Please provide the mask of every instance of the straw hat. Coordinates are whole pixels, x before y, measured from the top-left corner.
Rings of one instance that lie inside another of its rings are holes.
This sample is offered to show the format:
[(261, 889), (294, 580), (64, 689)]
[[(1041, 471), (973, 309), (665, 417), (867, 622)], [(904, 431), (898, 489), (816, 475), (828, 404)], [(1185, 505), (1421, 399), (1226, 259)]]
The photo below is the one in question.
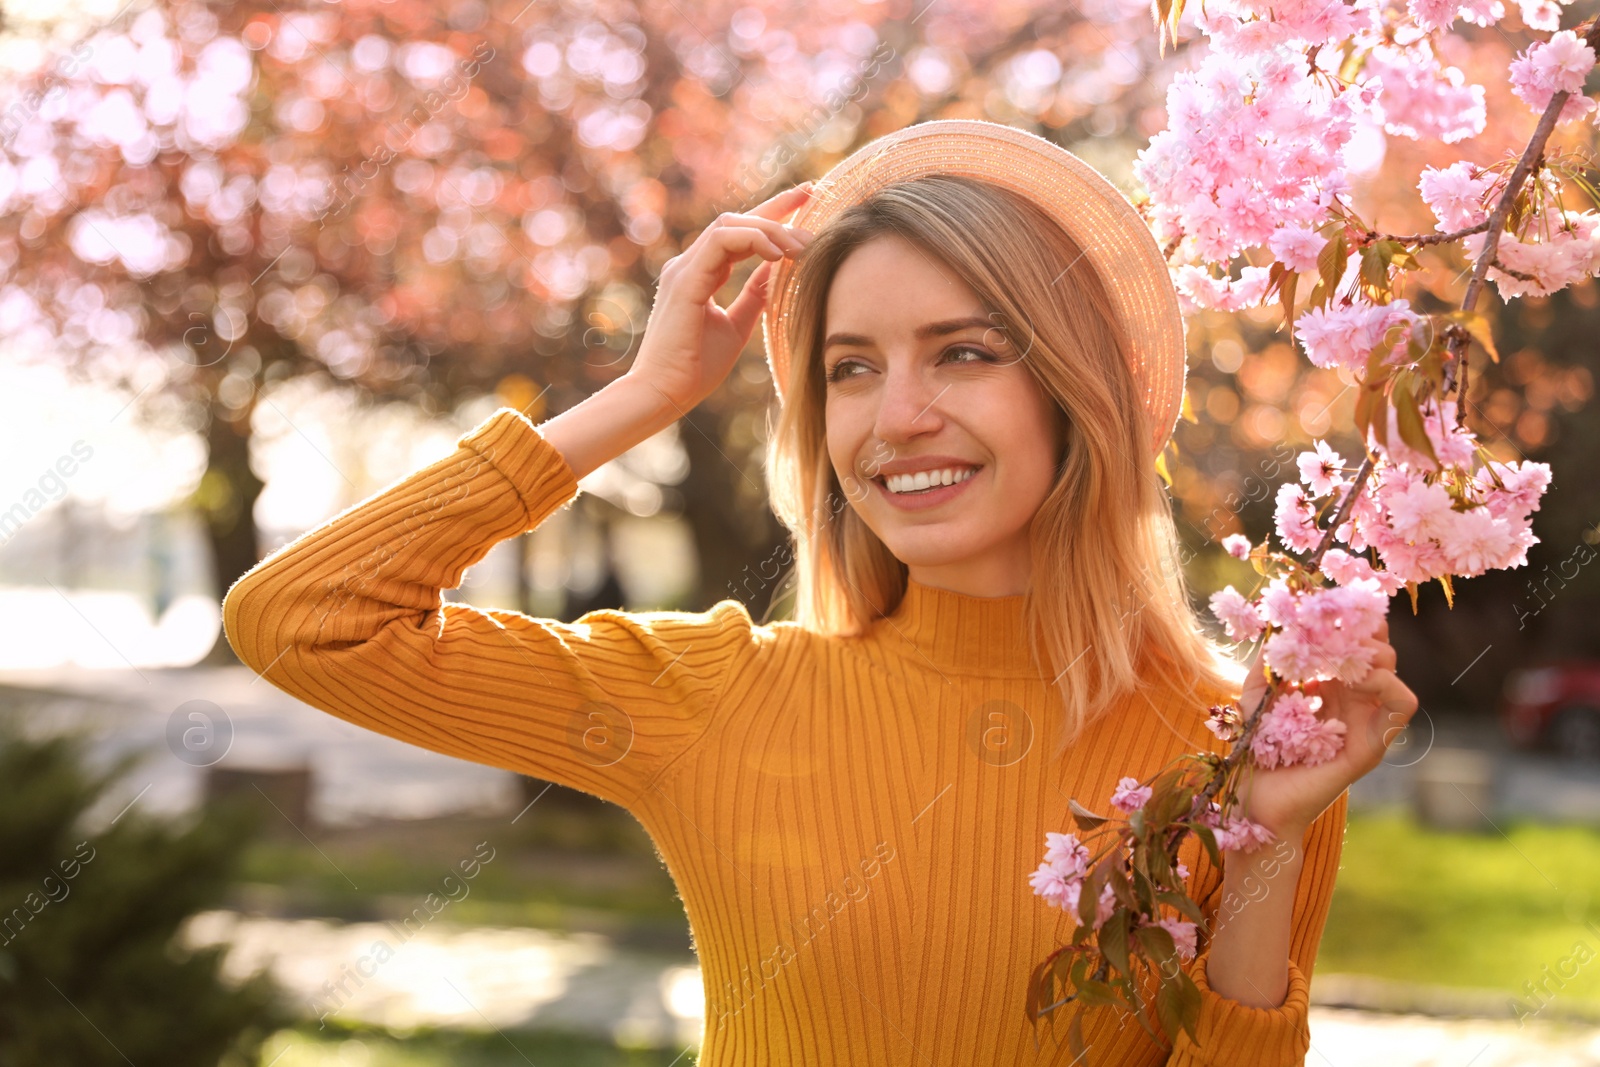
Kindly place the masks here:
[[(1101, 275), (1131, 350), (1128, 354), (1136, 382), (1141, 386), (1153, 428), (1152, 455), (1159, 455), (1175, 427), (1183, 396), (1186, 361), (1184, 322), (1165, 259), (1143, 218), (1116, 187), (1082, 159), (1033, 133), (999, 123), (967, 118), (922, 122), (875, 139), (840, 162), (815, 184), (813, 194), (790, 221), (817, 234), (838, 214), (886, 185), (932, 174), (960, 175), (988, 181), (1027, 196), (1055, 218)], [(763, 317), (763, 335), (770, 368), (782, 403), (789, 370), (788, 335), (794, 307), (795, 261), (787, 257), (776, 262), (769, 285), (769, 303)]]

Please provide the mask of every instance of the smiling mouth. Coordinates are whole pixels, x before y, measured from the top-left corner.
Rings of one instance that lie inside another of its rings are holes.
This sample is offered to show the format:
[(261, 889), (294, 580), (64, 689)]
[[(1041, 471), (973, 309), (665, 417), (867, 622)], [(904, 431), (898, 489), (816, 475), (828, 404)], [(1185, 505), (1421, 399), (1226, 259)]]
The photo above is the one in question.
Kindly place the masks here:
[(947, 467), (941, 470), (918, 470), (917, 474), (901, 474), (879, 475), (873, 481), (897, 496), (915, 496), (962, 483), (977, 474), (982, 467)]

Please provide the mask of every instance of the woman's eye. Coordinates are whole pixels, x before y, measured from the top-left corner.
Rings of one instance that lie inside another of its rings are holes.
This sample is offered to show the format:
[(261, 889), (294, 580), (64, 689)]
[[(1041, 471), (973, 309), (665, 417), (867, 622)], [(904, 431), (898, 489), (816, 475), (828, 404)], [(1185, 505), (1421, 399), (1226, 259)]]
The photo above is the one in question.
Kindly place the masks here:
[(852, 361), (846, 360), (839, 360), (829, 371), (826, 376), (826, 381), (831, 382), (838, 381), (847, 376), (844, 372), (852, 365)]
[(993, 362), (993, 358), (986, 350), (970, 345), (958, 345), (946, 351), (945, 355), (951, 355), (962, 352), (974, 354), (981, 360), (987, 362)]
[[(966, 353), (977, 357), (978, 361), (994, 363), (996, 359), (985, 349), (970, 345), (957, 345), (941, 353), (941, 358), (953, 356), (959, 353)], [(842, 358), (825, 374), (825, 380), (830, 383), (839, 381), (851, 376), (848, 372), (851, 367), (855, 366), (857, 361)], [(956, 362), (972, 362), (967, 360), (956, 360)]]

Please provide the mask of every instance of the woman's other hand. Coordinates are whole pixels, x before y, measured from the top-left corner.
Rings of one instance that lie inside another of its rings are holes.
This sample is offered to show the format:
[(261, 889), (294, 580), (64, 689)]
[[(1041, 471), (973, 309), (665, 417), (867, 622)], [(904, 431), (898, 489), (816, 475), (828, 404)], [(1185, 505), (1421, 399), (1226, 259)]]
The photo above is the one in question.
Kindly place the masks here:
[[(767, 286), (773, 261), (803, 250), (813, 235), (782, 223), (812, 194), (809, 182), (784, 190), (744, 213), (723, 212), (686, 248), (664, 265), (641, 347), (628, 375), (651, 386), (684, 414), (711, 393), (724, 380), (743, 349), (767, 300)], [(726, 310), (716, 303), (715, 294), (728, 281), (735, 263), (753, 254), (764, 258)]]
[[(1368, 643), (1374, 650), (1371, 669), (1359, 682), (1313, 681), (1302, 686), (1306, 694), (1321, 697), (1320, 719), (1345, 723), (1343, 746), (1329, 761), (1312, 765), (1299, 764), (1269, 769), (1252, 767), (1240, 788), (1238, 813), (1271, 830), (1279, 839), (1299, 840), (1311, 824), (1348, 786), (1375, 768), (1420, 705), (1416, 696), (1395, 674), (1396, 654), (1388, 639), (1388, 621), (1386, 617)], [(1257, 652), (1241, 701), (1241, 709), (1253, 709), (1264, 690)]]

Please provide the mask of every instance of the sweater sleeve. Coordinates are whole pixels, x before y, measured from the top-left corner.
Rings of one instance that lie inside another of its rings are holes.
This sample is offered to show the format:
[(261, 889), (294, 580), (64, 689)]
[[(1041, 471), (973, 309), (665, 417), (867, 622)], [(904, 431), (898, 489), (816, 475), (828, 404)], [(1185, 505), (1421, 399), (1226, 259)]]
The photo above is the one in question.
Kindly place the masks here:
[(465, 571), (503, 539), (526, 532), (577, 496), (577, 479), (562, 454), (517, 410), (503, 407), (458, 440), (456, 452), (393, 483), (269, 555), (231, 585), (222, 604), (226, 637), (242, 661), (281, 690), (346, 721), (433, 751), (561, 783), (630, 807), (671, 762), (705, 733), (737, 654), (755, 639), (743, 604), (728, 599), (700, 613), (594, 610), (571, 624), (443, 600), (441, 591), (458, 586)]
[[(1297, 885), (1292, 921), (1287, 993), (1282, 1004), (1272, 1008), (1251, 1007), (1211, 990), (1205, 975), (1210, 943), (1191, 961), (1188, 971), (1201, 992), (1201, 1007), (1194, 1040), (1180, 1030), (1167, 1061), (1168, 1067), (1291, 1067), (1303, 1064), (1310, 1046), (1309, 1021), (1309, 983), (1328, 912), (1343, 846), (1349, 793), (1347, 789), (1309, 826), (1304, 840), (1305, 858)], [(1207, 919), (1215, 920), (1214, 910)]]

